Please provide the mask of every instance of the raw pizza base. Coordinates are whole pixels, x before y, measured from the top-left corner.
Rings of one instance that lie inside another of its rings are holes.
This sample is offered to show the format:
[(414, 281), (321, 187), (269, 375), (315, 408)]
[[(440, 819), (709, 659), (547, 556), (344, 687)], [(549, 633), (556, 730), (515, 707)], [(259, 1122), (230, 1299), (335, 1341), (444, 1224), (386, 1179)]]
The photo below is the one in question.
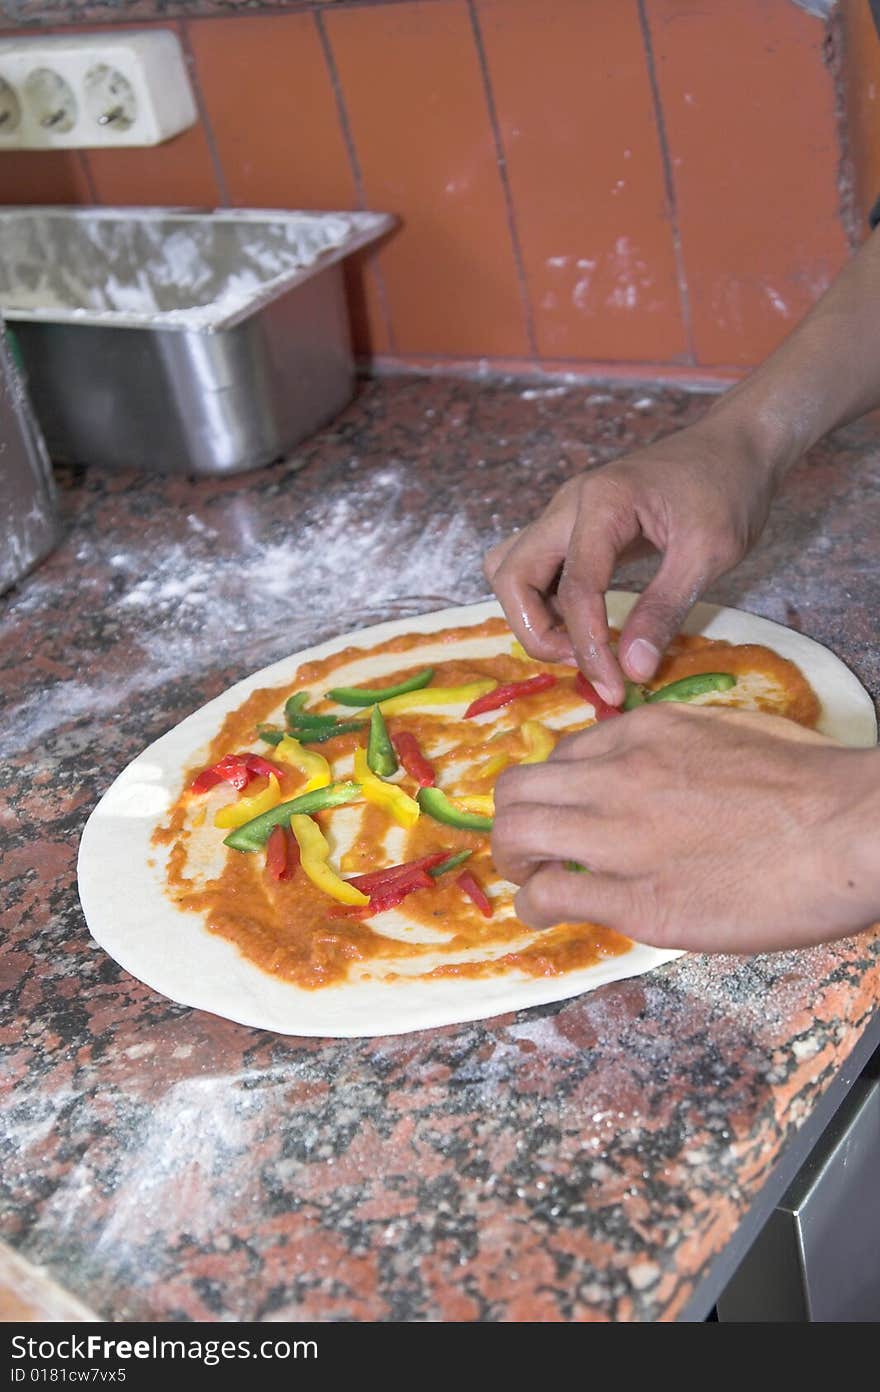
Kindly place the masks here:
[[(493, 601), (397, 620), (340, 637), (281, 660), (238, 683), (156, 741), (126, 768), (93, 811), (82, 836), (78, 862), (79, 895), (91, 935), (126, 971), (171, 1000), (250, 1026), (285, 1034), (322, 1037), (382, 1036), (488, 1018), (509, 1011), (566, 999), (610, 982), (639, 975), (681, 955), (635, 943), (626, 954), (563, 975), (546, 978), (514, 973), (488, 978), (366, 980), (309, 991), (270, 976), (240, 955), (234, 945), (206, 930), (195, 915), (177, 909), (166, 896), (164, 870), (150, 837), (179, 793), (183, 770), (196, 764), (224, 721), (256, 689), (291, 683), (304, 662), (319, 660), (354, 644), (368, 648), (401, 634), (480, 624), (503, 611)], [(682, 631), (740, 643), (761, 643), (797, 664), (813, 687), (822, 709), (816, 729), (847, 745), (868, 747), (876, 744), (877, 730), (873, 701), (857, 679), (833, 653), (811, 639), (765, 619), (740, 611), (697, 603)], [(606, 596), (610, 622), (620, 628), (638, 595), (613, 591)]]

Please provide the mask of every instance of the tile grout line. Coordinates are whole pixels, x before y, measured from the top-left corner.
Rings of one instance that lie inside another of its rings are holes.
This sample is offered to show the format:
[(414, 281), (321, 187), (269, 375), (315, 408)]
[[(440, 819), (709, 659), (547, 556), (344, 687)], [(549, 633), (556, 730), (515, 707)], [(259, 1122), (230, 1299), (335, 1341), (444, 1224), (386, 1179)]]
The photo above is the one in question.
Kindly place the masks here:
[(646, 0), (637, 0), (638, 19), (642, 34), (645, 59), (660, 146), (667, 209), (671, 230), (681, 310), (690, 365), (697, 365), (693, 333), (690, 299), (678, 215), (674, 175), (658, 81), (652, 39), (646, 9)]
[[(322, 11), (312, 11), (313, 18), (322, 50), (336, 106), (343, 141), (348, 157), (358, 203), (362, 211), (367, 208), (365, 188), (362, 171), (358, 157), (338, 70), (329, 37), (324, 24)], [(378, 261), (374, 258), (369, 268), (375, 278), (376, 288), (391, 352), (398, 352), (384, 280)]]
[(190, 42), (189, 22), (185, 20), (178, 21), (181, 42), (185, 53), (186, 63), (191, 79), (199, 118), (203, 126), (207, 146), (222, 206), (227, 207), (232, 205), (221, 160), (200, 83), (196, 56)]
[(507, 167), (495, 102), (481, 30), (474, 0), (467, 0), (467, 4), (478, 62), (495, 146), (496, 159), (505, 205), (509, 234), (511, 238), (513, 252), (529, 350), (535, 361), (540, 361), (531, 302), (520, 241), (517, 228), (512, 193), (509, 182)]

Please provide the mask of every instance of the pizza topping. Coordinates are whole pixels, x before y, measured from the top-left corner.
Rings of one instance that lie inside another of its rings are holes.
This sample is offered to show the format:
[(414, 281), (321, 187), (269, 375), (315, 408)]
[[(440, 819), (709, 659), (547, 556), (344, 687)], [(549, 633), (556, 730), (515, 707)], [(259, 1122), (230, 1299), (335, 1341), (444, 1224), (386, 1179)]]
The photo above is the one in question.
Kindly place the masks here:
[(409, 710), (426, 706), (448, 706), (461, 704), (467, 706), (479, 697), (496, 688), (498, 684), (494, 679), (486, 679), (454, 687), (439, 687), (419, 690), (391, 698), (381, 703), (381, 709), (384, 716), (397, 715)]
[(556, 745), (556, 736), (542, 723), (534, 720), (524, 721), (521, 730), (527, 746), (528, 753), (520, 762), (524, 764), (543, 762), (549, 757)]
[(258, 737), (265, 742), (271, 745), (276, 746), (284, 739), (286, 732), (276, 727), (264, 724), (260, 724), (257, 728)]
[(457, 867), (470, 857), (473, 853), (469, 850), (464, 850), (446, 858), (440, 863), (428, 869), (427, 873), (434, 878), (437, 878)]
[(682, 678), (648, 694), (645, 699), (649, 702), (669, 701), (678, 702), (685, 702), (710, 692), (730, 690), (738, 681), (733, 674), (722, 672), (705, 672)]
[(391, 736), (393, 745), (400, 762), (407, 773), (422, 787), (434, 786), (436, 780), (434, 768), (425, 758), (414, 735), (406, 731), (400, 731)]
[(512, 761), (511, 756), (505, 753), (500, 753), (495, 755), (474, 770), (474, 776), (478, 779), (495, 779), (499, 773), (509, 766)]
[(493, 913), (491, 902), (483, 889), (470, 872), (466, 871), (457, 877), (456, 882), (463, 892), (477, 907), (484, 917), (491, 918)]
[(487, 832), (492, 830), (493, 820), (491, 816), (469, 812), (458, 807), (451, 801), (442, 790), (436, 787), (424, 787), (418, 792), (418, 802), (422, 810), (439, 822), (464, 830)]
[(224, 839), (224, 844), (233, 849), (244, 852), (254, 852), (260, 850), (266, 843), (274, 827), (288, 823), (293, 814), (311, 814), (325, 809), (350, 803), (361, 796), (361, 786), (354, 782), (338, 782), (280, 803), (236, 829)]
[(303, 872), (316, 887), (339, 902), (349, 905), (366, 906), (370, 902), (369, 897), (350, 882), (343, 879), (329, 865), (330, 848), (321, 830), (311, 817), (302, 813), (293, 813), (290, 818), (290, 826), (299, 848)]
[(622, 708), (625, 711), (629, 711), (644, 703), (646, 698), (645, 690), (638, 684), (627, 680), (625, 683), (625, 697)]
[(278, 779), (273, 772), (269, 774), (266, 789), (251, 797), (240, 797), (238, 801), (226, 805), (217, 812), (214, 819), (214, 826), (220, 828), (238, 828), (274, 808), (281, 801), (281, 791)]
[(271, 878), (277, 881), (286, 880), (292, 876), (299, 863), (300, 858), (298, 845), (289, 828), (280, 824), (273, 828), (266, 846), (266, 869)]
[(367, 764), (372, 772), (382, 777), (390, 777), (398, 771), (398, 760), (387, 730), (381, 710), (378, 706), (374, 706), (371, 713), (370, 728), (367, 749)]
[(302, 772), (306, 777), (307, 781), (303, 792), (307, 793), (329, 785), (332, 781), (332, 772), (329, 764), (323, 756), (312, 751), (304, 749), (297, 739), (285, 734), (276, 747), (276, 757)]
[(350, 722), (338, 722), (329, 727), (317, 726), (306, 724), (297, 726), (295, 733), (302, 743), (322, 743), (337, 736), (344, 735), (365, 729), (365, 721), (352, 721)]
[(595, 718), (597, 722), (622, 714), (621, 710), (603, 700), (593, 686), (579, 670), (575, 679), (575, 688), (578, 694), (594, 708)]
[(440, 863), (447, 859), (445, 852), (441, 851), (410, 862), (354, 877), (348, 882), (369, 896), (370, 912), (381, 912), (397, 906), (416, 889), (433, 887), (431, 872)]
[(499, 686), (472, 701), (464, 713), (465, 718), (471, 718), (477, 715), (496, 710), (520, 698), (532, 695), (549, 689), (556, 685), (558, 678), (550, 673), (542, 673), (532, 678)]
[(235, 790), (241, 792), (255, 776), (267, 777), (277, 771), (269, 762), (254, 754), (239, 755), (229, 754), (196, 777), (190, 785), (190, 791), (196, 793), (206, 792), (222, 781), (229, 783)]
[(327, 698), (344, 705), (355, 706), (367, 706), (421, 689), (427, 686), (433, 678), (435, 669), (431, 667), (422, 670), (406, 680), (387, 688), (376, 688), (338, 687), (325, 692)]
[(385, 782), (369, 769), (367, 752), (362, 748), (355, 750), (354, 770), (356, 779), (361, 788), (364, 800), (387, 811), (398, 824), (409, 829), (418, 821), (420, 814), (419, 803), (404, 792), (402, 788)]
[(477, 813), (491, 818), (494, 814), (494, 794), (470, 794), (457, 796), (455, 800), (455, 806), (469, 813)]

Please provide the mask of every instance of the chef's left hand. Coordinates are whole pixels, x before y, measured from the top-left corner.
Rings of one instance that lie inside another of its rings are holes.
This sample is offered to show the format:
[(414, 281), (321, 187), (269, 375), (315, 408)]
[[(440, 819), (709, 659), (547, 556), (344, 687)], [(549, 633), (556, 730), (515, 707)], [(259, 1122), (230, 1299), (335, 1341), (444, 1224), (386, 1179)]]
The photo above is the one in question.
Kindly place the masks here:
[[(521, 886), (516, 897), (516, 916), (534, 929), (578, 920), (599, 923), (650, 945), (701, 951), (763, 951), (805, 945), (844, 936), (880, 920), (880, 857), (876, 852), (880, 753), (849, 749), (779, 717), (711, 708), (666, 704), (642, 707), (563, 739), (547, 763), (511, 768), (498, 778), (492, 847), (498, 871)], [(577, 861), (593, 871), (589, 875), (564, 868), (564, 860)]]

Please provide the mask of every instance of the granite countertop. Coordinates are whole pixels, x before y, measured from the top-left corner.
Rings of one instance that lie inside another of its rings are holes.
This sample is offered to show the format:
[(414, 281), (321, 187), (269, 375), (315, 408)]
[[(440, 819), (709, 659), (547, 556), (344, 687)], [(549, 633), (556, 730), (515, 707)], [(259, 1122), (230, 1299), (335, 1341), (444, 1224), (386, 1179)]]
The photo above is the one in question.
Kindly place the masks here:
[[(696, 418), (706, 399), (685, 393), (407, 379), (369, 381), (343, 417), (284, 463), (250, 475), (200, 482), (71, 470), (60, 474), (64, 538), (52, 557), (2, 601), (2, 947), (2, 1227), (9, 1261), (50, 1282), (80, 1315), (119, 1320), (571, 1320), (700, 1317), (716, 1263), (804, 1122), (819, 1109), (870, 1026), (880, 983), (880, 937), (875, 933), (813, 950), (742, 959), (689, 957), (579, 999), (463, 1026), (367, 1041), (298, 1040), (253, 1030), (170, 1003), (125, 974), (88, 937), (74, 881), (78, 838), (88, 813), (114, 777), (144, 746), (235, 679), (308, 644), (356, 627), (483, 597), (480, 558), (486, 547), (531, 518), (567, 476)], [(789, 624), (832, 646), (876, 696), (880, 689), (879, 445), (864, 426), (840, 433), (791, 474), (757, 551), (708, 596)], [(619, 579), (638, 588), (646, 573), (632, 566)]]

